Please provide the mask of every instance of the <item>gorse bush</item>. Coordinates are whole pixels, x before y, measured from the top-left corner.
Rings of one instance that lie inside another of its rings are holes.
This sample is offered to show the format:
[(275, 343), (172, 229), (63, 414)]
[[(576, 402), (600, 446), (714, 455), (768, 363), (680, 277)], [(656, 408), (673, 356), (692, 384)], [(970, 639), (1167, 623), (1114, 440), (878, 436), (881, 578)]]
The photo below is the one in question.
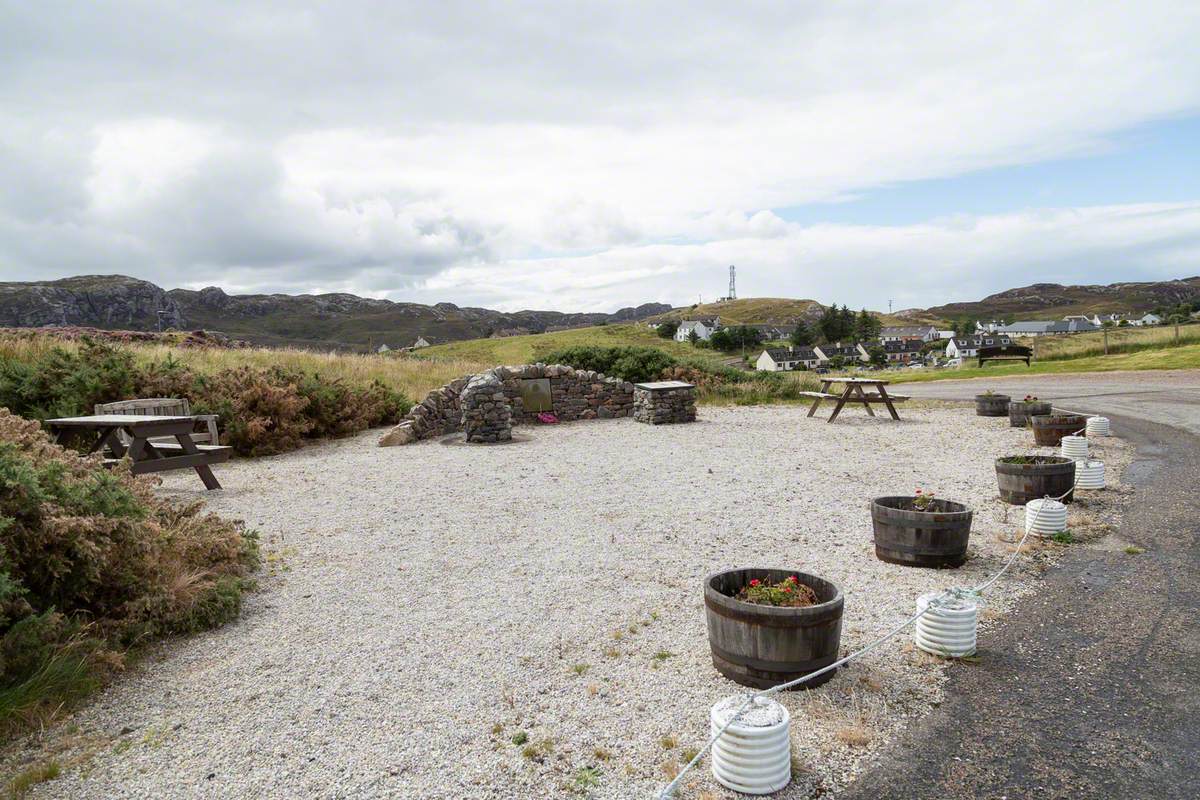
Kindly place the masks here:
[(200, 375), (172, 356), (138, 365), (131, 351), (114, 345), (84, 340), (78, 349), (55, 347), (29, 363), (10, 358), (0, 359), (0, 405), (22, 416), (39, 420), (92, 413), (94, 404), (138, 397), (180, 397), (189, 399), (194, 414), (218, 414), (224, 442), (243, 455), (259, 455), (283, 452), (302, 446), (304, 439), (348, 435), (370, 427), (398, 422), (411, 405), (405, 396), (376, 381), (354, 385), (313, 372), (278, 367), (238, 366)]
[(248, 574), (258, 566), (257, 540), (238, 523), (200, 512), (199, 504), (176, 506), (155, 497), (149, 481), (136, 479), (123, 469), (106, 470), (96, 457), (82, 457), (51, 443), (38, 424), (0, 409), (0, 727), (9, 728), (24, 718), (34, 718), (96, 685), (104, 665), (117, 663), (124, 649), (156, 636), (192, 632), (222, 624), (237, 615)]

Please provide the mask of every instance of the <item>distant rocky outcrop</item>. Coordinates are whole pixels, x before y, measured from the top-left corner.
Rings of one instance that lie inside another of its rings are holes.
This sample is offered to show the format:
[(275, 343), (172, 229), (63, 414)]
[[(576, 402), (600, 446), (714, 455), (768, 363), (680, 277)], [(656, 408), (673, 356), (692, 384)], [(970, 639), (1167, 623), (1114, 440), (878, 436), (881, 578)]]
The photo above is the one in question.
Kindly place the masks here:
[(621, 309), (615, 313), (569, 313), (533, 310), (506, 312), (441, 303), (431, 306), (355, 296), (351, 294), (293, 295), (278, 294), (232, 295), (213, 285), (199, 290), (177, 289), (166, 291), (149, 282), (124, 276), (83, 276), (48, 282), (0, 283), (0, 327), (80, 326), (137, 331), (192, 328), (223, 331), (231, 336), (262, 345), (348, 350), (401, 349), (422, 337), (432, 343), (488, 337), (504, 330), (538, 334), (549, 330), (638, 320), (671, 307), (655, 303)]
[(979, 301), (952, 303), (927, 309), (921, 313), (925, 316), (945, 319), (1019, 316), (1029, 319), (1056, 319), (1068, 314), (1095, 313), (1144, 312), (1160, 306), (1172, 306), (1200, 299), (1200, 276), (1182, 279), (1153, 282), (1128, 282), (1103, 285), (1068, 285), (1042, 283), (1011, 289), (991, 295)]
[(48, 282), (0, 283), (0, 327), (35, 327), (52, 325), (92, 327), (141, 331), (186, 327), (179, 303), (161, 288), (149, 282), (121, 276), (79, 276)]

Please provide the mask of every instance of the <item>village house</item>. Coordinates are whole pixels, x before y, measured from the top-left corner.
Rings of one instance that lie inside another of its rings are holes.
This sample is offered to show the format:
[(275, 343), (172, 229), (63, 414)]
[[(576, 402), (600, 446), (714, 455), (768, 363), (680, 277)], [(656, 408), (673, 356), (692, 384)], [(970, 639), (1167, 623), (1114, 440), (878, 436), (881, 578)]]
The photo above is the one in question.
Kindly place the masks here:
[(761, 353), (756, 362), (756, 371), (783, 371), (799, 369), (813, 369), (820, 365), (820, 359), (813, 348), (805, 347), (790, 347), (766, 349)]
[(894, 341), (885, 341), (882, 346), (889, 364), (900, 364), (907, 365), (911, 363), (923, 361), (922, 354), (926, 342), (920, 339), (905, 339)]
[(681, 322), (674, 336), (675, 341), (686, 342), (690, 340), (690, 335), (694, 330), (698, 339), (704, 341), (710, 340), (713, 333), (721, 328), (719, 317), (694, 320), (685, 320)]
[(834, 358), (841, 357), (845, 362), (857, 361), (865, 363), (870, 361), (870, 355), (861, 344), (855, 343), (844, 345), (840, 342), (815, 346), (813, 349), (821, 364), (825, 364)]
[(1162, 323), (1162, 319), (1159, 315), (1152, 313), (1147, 313), (1135, 320), (1131, 320), (1131, 325), (1140, 327), (1158, 325)]
[(948, 341), (946, 349), (946, 357), (952, 361), (975, 357), (981, 347), (1004, 346), (1012, 344), (1012, 340), (1010, 336), (1002, 334), (981, 334), (971, 337), (963, 338), (959, 337), (953, 338)]
[(1093, 324), (1090, 320), (1074, 318), (1070, 320), (1052, 321), (1018, 321), (1005, 325), (998, 325), (988, 332), (995, 334), (1004, 334), (1014, 337), (1035, 337), (1053, 335), (1062, 335), (1099, 330), (1099, 326)]
[(895, 342), (910, 340), (925, 342), (936, 341), (939, 337), (939, 333), (935, 326), (888, 326), (881, 329), (879, 338), (882, 343)]
[(431, 346), (431, 343), (422, 336), (419, 336), (416, 340), (412, 346), (413, 350)]

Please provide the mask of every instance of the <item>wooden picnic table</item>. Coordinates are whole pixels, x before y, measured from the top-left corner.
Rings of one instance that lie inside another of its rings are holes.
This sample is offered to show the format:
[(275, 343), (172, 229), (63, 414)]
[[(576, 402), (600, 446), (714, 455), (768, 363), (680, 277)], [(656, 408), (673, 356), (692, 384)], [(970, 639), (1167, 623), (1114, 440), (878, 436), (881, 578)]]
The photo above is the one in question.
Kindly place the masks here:
[[(81, 432), (95, 432), (96, 438), (88, 452), (104, 452), (106, 466), (111, 466), (128, 454), (132, 461), (131, 471), (134, 475), (177, 469), (194, 468), (208, 490), (221, 488), (209, 465), (229, 460), (231, 447), (197, 445), (192, 437), (197, 418), (193, 416), (159, 416), (102, 414), (46, 420), (46, 424), (60, 443), (73, 434)], [(149, 441), (156, 437), (174, 438), (175, 442)]]
[[(828, 422), (833, 422), (847, 402), (861, 403), (871, 417), (875, 416), (871, 404), (884, 404), (893, 419), (899, 421), (900, 417), (893, 403), (906, 401), (910, 397), (903, 395), (889, 395), (885, 387), (890, 381), (880, 379), (866, 378), (822, 378), (821, 390), (817, 392), (802, 392), (803, 395), (813, 397), (814, 401), (807, 416), (812, 417), (824, 400), (835, 400), (836, 404)], [(830, 392), (831, 388), (834, 383), (844, 386), (840, 394)], [(874, 387), (874, 391), (870, 393), (864, 392), (864, 387)]]

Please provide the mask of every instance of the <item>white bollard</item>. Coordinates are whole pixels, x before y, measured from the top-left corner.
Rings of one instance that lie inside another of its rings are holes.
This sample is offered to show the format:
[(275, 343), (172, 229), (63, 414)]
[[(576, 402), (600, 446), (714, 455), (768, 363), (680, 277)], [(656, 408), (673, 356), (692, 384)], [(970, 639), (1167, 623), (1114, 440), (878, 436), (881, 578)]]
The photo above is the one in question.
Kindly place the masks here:
[[(791, 782), (790, 715), (785, 707), (769, 698), (757, 698), (714, 744), (711, 751), (712, 774), (721, 784), (743, 794), (764, 795), (780, 791)], [(711, 735), (715, 735), (734, 715), (745, 701), (745, 695), (735, 695), (715, 703), (710, 712)]]
[(1025, 528), (1032, 535), (1046, 537), (1066, 530), (1067, 514), (1067, 506), (1053, 499), (1035, 499), (1028, 502), (1025, 507)]
[(1080, 436), (1069, 435), (1062, 437), (1061, 443), (1061, 456), (1078, 461), (1087, 460), (1089, 454), (1088, 449), (1088, 441), (1086, 437)]
[(1106, 436), (1110, 435), (1110, 422), (1108, 418), (1101, 416), (1089, 417), (1086, 424), (1086, 432), (1088, 436)]
[(1076, 462), (1076, 488), (1083, 489), (1104, 489), (1106, 485), (1105, 478), (1104, 462), (1097, 460), (1088, 460)]
[[(932, 654), (952, 658), (966, 657), (975, 654), (978, 616), (978, 603), (972, 598), (947, 597), (917, 620), (914, 629), (914, 642), (919, 649)], [(916, 604), (918, 612), (923, 611), (941, 592), (930, 592), (919, 597)]]

